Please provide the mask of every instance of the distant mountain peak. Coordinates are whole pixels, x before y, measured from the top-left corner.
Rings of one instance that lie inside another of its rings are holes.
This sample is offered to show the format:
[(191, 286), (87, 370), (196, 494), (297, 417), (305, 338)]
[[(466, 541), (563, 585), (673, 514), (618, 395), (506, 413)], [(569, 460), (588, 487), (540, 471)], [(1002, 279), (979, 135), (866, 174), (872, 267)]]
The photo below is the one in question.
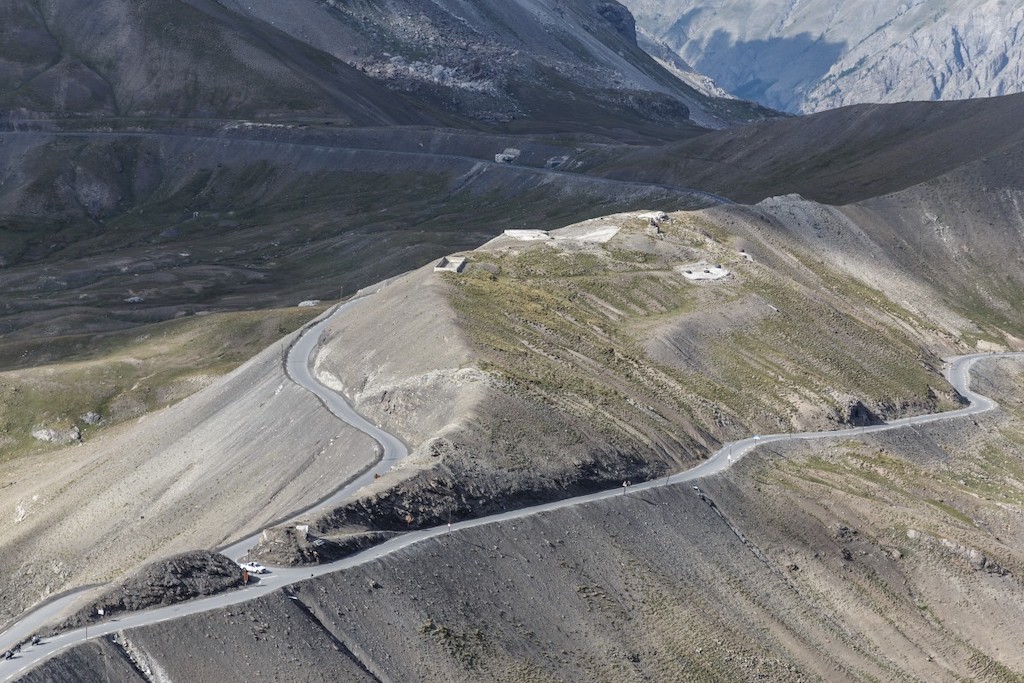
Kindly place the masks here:
[(965, 99), (1000, 95), (1024, 91), (1024, 0), (914, 0), (902, 3), (874, 0), (853, 3), (836, 0), (806, 0), (802, 2), (779, 3), (766, 0), (704, 0), (690, 5), (684, 12), (674, 0), (624, 0), (637, 17), (638, 26), (677, 51), (684, 60), (731, 93), (783, 111), (807, 113), (858, 103)]

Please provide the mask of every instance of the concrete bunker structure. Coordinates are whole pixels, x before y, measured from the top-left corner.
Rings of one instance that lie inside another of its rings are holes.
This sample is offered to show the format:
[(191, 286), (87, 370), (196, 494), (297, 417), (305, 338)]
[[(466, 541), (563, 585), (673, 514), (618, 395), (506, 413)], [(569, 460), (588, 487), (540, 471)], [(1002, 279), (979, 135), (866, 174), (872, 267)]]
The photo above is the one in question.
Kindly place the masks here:
[(440, 259), (434, 267), (434, 272), (444, 272), (461, 273), (465, 267), (468, 258), (462, 256), (445, 256)]
[(676, 270), (682, 274), (685, 278), (692, 281), (713, 280), (718, 280), (728, 276), (731, 273), (721, 265), (717, 265), (711, 266), (707, 264), (702, 263), (696, 264), (677, 266)]

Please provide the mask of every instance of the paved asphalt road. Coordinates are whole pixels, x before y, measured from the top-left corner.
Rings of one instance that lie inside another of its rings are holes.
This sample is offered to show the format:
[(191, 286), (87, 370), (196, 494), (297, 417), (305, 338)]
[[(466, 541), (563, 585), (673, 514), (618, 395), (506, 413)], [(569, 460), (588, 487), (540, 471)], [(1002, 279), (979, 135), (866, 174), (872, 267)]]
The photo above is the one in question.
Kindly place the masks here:
[[(280, 523), (295, 520), (318, 508), (335, 506), (351, 497), (361, 488), (389, 470), (398, 462), (408, 456), (408, 448), (399, 438), (375, 425), (356, 412), (343, 396), (319, 383), (312, 374), (312, 365), (315, 354), (320, 346), (324, 331), (331, 322), (354, 306), (360, 305), (366, 300), (366, 296), (359, 296), (339, 306), (329, 315), (323, 317), (306, 329), (289, 350), (285, 364), (286, 372), (291, 379), (317, 396), (329, 411), (343, 421), (370, 436), (379, 444), (379, 460), (355, 478), (346, 483), (334, 493)], [(258, 542), (259, 533), (218, 550), (236, 561)], [(376, 287), (368, 293), (377, 293)]]
[[(13, 660), (0, 660), (0, 681), (7, 681), (56, 653), (85, 639), (111, 634), (124, 629), (156, 623), (247, 601), (302, 580), (359, 565), (396, 552), (413, 544), (449, 533), (449, 527), (445, 526), (413, 531), (334, 563), (302, 568), (280, 568), (259, 577), (259, 581), (244, 588), (172, 606), (132, 613), (90, 627), (62, 633), (35, 646), (25, 645)], [(633, 485), (627, 489), (617, 488), (451, 524), (452, 531), (519, 518), (657, 487), (680, 484), (720, 473), (760, 445), (797, 439), (810, 440), (848, 437), (952, 419), (985, 412), (998, 406), (994, 401), (968, 389), (970, 368), (980, 359), (995, 357), (1024, 357), (1024, 353), (976, 354), (951, 359), (946, 368), (946, 379), (971, 403), (966, 407), (952, 411), (896, 420), (885, 424), (831, 431), (758, 435), (726, 444), (700, 465), (675, 475)], [(294, 380), (316, 394), (335, 415), (378, 440), (383, 446), (383, 457), (375, 466), (328, 498), (309, 509), (342, 501), (373, 478), (374, 472), (386, 470), (408, 453), (401, 441), (356, 413), (342, 397), (316, 382), (308, 367), (326, 324), (361, 301), (360, 297), (340, 306), (335, 312), (309, 327), (292, 347), (287, 359), (287, 372)], [(78, 596), (77, 592), (29, 613), (0, 636), (0, 652), (22, 642)], [(221, 551), (239, 554), (255, 543), (255, 536)]]

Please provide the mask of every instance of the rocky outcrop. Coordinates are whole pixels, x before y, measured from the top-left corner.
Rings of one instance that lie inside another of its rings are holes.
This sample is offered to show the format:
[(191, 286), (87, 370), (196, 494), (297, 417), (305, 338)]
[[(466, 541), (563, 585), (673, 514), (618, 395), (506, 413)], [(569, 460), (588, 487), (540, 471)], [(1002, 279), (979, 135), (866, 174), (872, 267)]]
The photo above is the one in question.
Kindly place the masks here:
[(102, 620), (120, 612), (135, 611), (161, 605), (171, 605), (197, 597), (218, 593), (243, 584), (242, 571), (236, 563), (224, 555), (210, 551), (201, 550), (183, 553), (151, 563), (94, 599), (89, 605), (67, 619), (59, 628), (63, 630)]
[(634, 18), (625, 7), (617, 2), (603, 2), (596, 7), (597, 13), (616, 29), (626, 40), (635, 45), (637, 41), (636, 27)]
[(308, 527), (297, 525), (272, 527), (263, 531), (256, 546), (251, 549), (244, 559), (270, 565), (284, 566), (314, 565), (332, 562), (383, 542), (396, 535), (388, 532), (366, 532), (333, 537), (316, 536), (308, 533)]
[[(499, 124), (548, 116), (552, 101), (571, 89), (575, 111), (638, 115), (648, 121), (682, 123), (693, 110), (700, 125), (720, 125), (763, 116), (756, 105), (722, 110), (715, 98), (662, 70), (637, 44), (636, 20), (623, 4), (609, 0), (569, 0), (552, 4), (513, 0), (476, 6), (450, 0), (404, 0), (356, 5), (344, 2), (254, 3), (229, 0), (224, 3), (241, 15), (252, 15), (340, 59), (387, 87), (433, 102), (460, 115)], [(558, 116), (564, 121), (566, 107), (558, 106)]]
[(31, 432), (31, 436), (40, 441), (62, 445), (66, 445), (80, 441), (82, 438), (81, 431), (77, 425), (73, 425), (67, 428), (56, 428), (44, 426), (36, 426)]
[(963, 559), (972, 570), (981, 571), (998, 576), (1010, 576), (1010, 571), (983, 552), (975, 547), (969, 546), (947, 538), (938, 537), (913, 529), (909, 529), (906, 534), (908, 539), (924, 546), (939, 548), (948, 555)]

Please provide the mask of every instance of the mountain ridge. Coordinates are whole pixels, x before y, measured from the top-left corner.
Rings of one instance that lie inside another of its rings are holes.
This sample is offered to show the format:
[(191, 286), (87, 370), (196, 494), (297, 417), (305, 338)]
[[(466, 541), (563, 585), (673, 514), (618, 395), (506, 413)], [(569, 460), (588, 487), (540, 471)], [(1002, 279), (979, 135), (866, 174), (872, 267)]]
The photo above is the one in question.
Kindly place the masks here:
[(643, 28), (678, 51), (681, 57), (715, 80), (724, 90), (786, 112), (811, 113), (858, 103), (888, 103), (916, 100), (953, 100), (1004, 95), (1024, 90), (1024, 63), (1020, 41), (1024, 24), (1024, 3), (995, 0), (942, 2), (919, 0), (898, 4), (877, 0), (854, 3), (831, 0), (780, 3), (709, 0), (693, 4), (684, 12), (666, 0), (625, 0)]

